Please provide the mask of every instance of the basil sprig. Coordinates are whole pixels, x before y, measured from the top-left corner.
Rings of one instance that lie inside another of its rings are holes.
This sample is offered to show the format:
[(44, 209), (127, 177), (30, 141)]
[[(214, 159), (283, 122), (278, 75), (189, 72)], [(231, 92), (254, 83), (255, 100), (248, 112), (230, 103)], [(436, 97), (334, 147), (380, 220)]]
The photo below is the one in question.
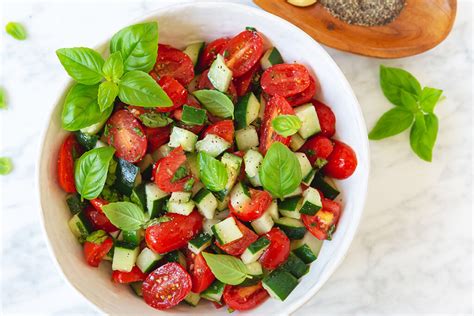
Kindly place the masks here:
[(56, 53), (61, 63), (67, 72), (76, 82), (87, 85), (93, 85), (99, 83), (102, 79), (102, 69), (104, 62), (104, 60), (100, 54), (93, 49), (82, 47), (78, 47), (76, 48), (62, 48), (57, 50)]
[(18, 40), (24, 40), (27, 38), (27, 34), (26, 30), (23, 25), (17, 22), (8, 22), (5, 28), (6, 32), (14, 38)]
[(226, 168), (224, 164), (220, 161), (214, 158), (208, 154), (204, 152), (200, 152), (197, 157), (200, 174), (200, 179), (205, 186), (210, 190), (216, 192), (224, 190), (228, 180), (228, 176)]
[(223, 283), (233, 285), (237, 285), (241, 283), (248, 278), (253, 278), (248, 273), (247, 269), (244, 263), (239, 259), (235, 257), (228, 255), (210, 254), (212, 253), (202, 252), (202, 254), (207, 264), (217, 279)]
[[(150, 75), (142, 71), (134, 70), (133, 71), (127, 72), (121, 79), (119, 83), (119, 98), (124, 102), (131, 105), (138, 105), (144, 107), (168, 107), (172, 105), (171, 101), (163, 90)], [(169, 101), (164, 101), (168, 98)]]
[(0, 175), (6, 175), (10, 173), (13, 169), (13, 164), (11, 158), (7, 157), (0, 157)]
[(261, 166), (259, 170), (259, 176), (264, 189), (271, 193), (274, 196), (282, 199), (285, 196), (293, 192), (300, 184), (302, 180), (302, 175), (300, 166), (298, 160), (292, 151), (280, 142), (276, 142), (271, 145), (264, 158)]
[(148, 220), (148, 218), (140, 207), (133, 203), (129, 202), (115, 202), (102, 206), (102, 209), (107, 217), (113, 225), (123, 230), (130, 231), (136, 230), (144, 226)]
[(102, 82), (99, 86), (98, 93), (98, 102), (100, 109), (102, 112), (112, 107), (114, 101), (118, 95), (119, 93), (119, 88), (116, 83), (109, 81), (104, 81), (106, 82)]
[(233, 118), (234, 112), (234, 106), (230, 98), (225, 94), (219, 91), (215, 90), (198, 90), (193, 92), (193, 94), (199, 101), (209, 112), (215, 116), (222, 118)]
[(369, 139), (374, 140), (380, 140), (400, 133), (411, 127), (410, 138), (410, 144), (413, 151), (422, 159), (426, 161), (432, 161), (432, 153), (436, 141), (438, 130), (438, 118), (434, 113), (434, 109), (436, 105), (440, 100), (443, 90), (427, 87), (421, 88), (420, 84), (416, 78), (408, 72), (402, 69), (386, 67), (382, 65), (380, 68), (380, 82), (382, 90), (387, 99), (396, 106), (396, 107), (383, 114), (369, 134)]
[(272, 127), (274, 128), (275, 132), (285, 137), (287, 137), (293, 135), (298, 132), (298, 131), (301, 127), (302, 123), (300, 119), (295, 115), (280, 115), (278, 116), (272, 120)]
[(123, 60), (122, 56), (120, 52), (114, 52), (106, 59), (104, 64), (102, 68), (102, 71), (104, 76), (107, 81), (111, 81), (117, 84), (124, 73), (124, 67)]

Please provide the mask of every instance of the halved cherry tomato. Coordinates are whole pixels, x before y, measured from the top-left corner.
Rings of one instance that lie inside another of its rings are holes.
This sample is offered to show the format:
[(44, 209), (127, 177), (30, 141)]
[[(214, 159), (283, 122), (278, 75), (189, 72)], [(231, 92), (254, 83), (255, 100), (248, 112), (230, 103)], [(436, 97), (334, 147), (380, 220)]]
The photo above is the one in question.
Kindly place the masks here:
[(312, 102), (315, 107), (320, 125), (321, 126), (321, 130), (320, 134), (327, 137), (331, 137), (335, 134), (335, 130), (336, 118), (333, 112), (330, 107), (319, 101), (313, 100)]
[(278, 228), (274, 228), (264, 235), (270, 240), (270, 246), (266, 249), (262, 255), (259, 260), (262, 265), (265, 269), (272, 270), (276, 269), (279, 266), (286, 261), (289, 256), (290, 250), (290, 241), (286, 235)]
[(137, 266), (134, 266), (130, 272), (119, 271), (117, 270), (113, 271), (112, 276), (112, 280), (117, 283), (126, 284), (134, 282), (144, 281), (145, 280), (147, 275), (142, 272)]
[(186, 255), (188, 270), (190, 274), (192, 282), (192, 287), (191, 291), (195, 293), (200, 293), (207, 289), (211, 285), (215, 279), (214, 275), (210, 269), (201, 253), (196, 254), (188, 250), (186, 253)]
[(175, 262), (170, 262), (158, 268), (148, 275), (142, 286), (143, 297), (145, 302), (152, 307), (161, 310), (168, 309), (176, 305), (183, 300), (190, 293), (192, 284), (191, 282), (191, 278), (181, 265)]
[(147, 140), (143, 128), (137, 119), (127, 110), (118, 110), (108, 120), (106, 126), (106, 130), (104, 134), (108, 143), (116, 149), (115, 155), (118, 157), (133, 163), (140, 161), (146, 153), (147, 145)]
[(108, 237), (100, 243), (91, 242), (89, 241), (85, 241), (84, 246), (84, 254), (86, 261), (89, 265), (94, 267), (98, 267), (100, 263), (107, 254), (112, 248), (114, 244), (112, 237)]
[(257, 74), (261, 72), (261, 67), (259, 63), (258, 62), (255, 66), (246, 73), (238, 78), (234, 78), (233, 82), (236, 88), (237, 94), (240, 97), (244, 95), (250, 91), (251, 85), (254, 78)]
[(224, 56), (227, 65), (232, 71), (234, 78), (241, 76), (250, 70), (260, 59), (263, 53), (263, 39), (257, 31), (245, 30), (230, 40), (225, 47), (221, 50), (220, 54)]
[(285, 97), (293, 96), (306, 90), (309, 86), (311, 82), (309, 73), (305, 66), (298, 64), (277, 64), (267, 69), (263, 74), (261, 80), (261, 85), (263, 90), (270, 95), (279, 95)]
[[(208, 77), (208, 74), (209, 70), (206, 70), (201, 74), (198, 85), (198, 89), (206, 89), (215, 90), (215, 88), (210, 81)], [(238, 97), (236, 88), (233, 82), (231, 81), (229, 85), (228, 89), (226, 92), (228, 96), (230, 96), (231, 99), (233, 103), (236, 103)]]
[(92, 225), (95, 230), (103, 230), (107, 232), (113, 232), (119, 229), (113, 225), (104, 213), (101, 206), (109, 204), (109, 202), (100, 198), (94, 199), (89, 201), (94, 208), (86, 207), (85, 214), (92, 224)]
[(58, 155), (57, 168), (58, 176), (58, 180), (59, 184), (64, 191), (68, 193), (75, 193), (76, 191), (74, 175), (74, 160), (82, 154), (83, 150), (82, 148), (75, 138), (74, 134), (70, 134), (64, 141), (61, 146)]
[(168, 45), (160, 44), (158, 46), (158, 57), (153, 69), (149, 74), (156, 78), (160, 78), (164, 76), (168, 76), (172, 77), (178, 81), (184, 86), (186, 86), (191, 82), (194, 77), (194, 66), (191, 60), (188, 55), (179, 50)]
[(204, 131), (203, 136), (204, 137), (208, 134), (212, 134), (217, 136), (223, 139), (232, 144), (233, 143), (234, 133), (234, 125), (232, 120), (223, 120), (211, 125)]
[(318, 134), (318, 135), (313, 136), (306, 141), (299, 151), (305, 153), (308, 159), (313, 166), (318, 158), (326, 160), (333, 151), (333, 142), (328, 138), (324, 136)]
[(157, 107), (153, 109), (159, 112), (170, 112), (176, 109), (181, 107), (185, 104), (187, 100), (188, 94), (187, 90), (184, 88), (182, 84), (172, 77), (168, 76), (162, 76), (158, 82), (162, 88), (170, 98), (174, 104), (170, 107)]
[(157, 253), (163, 254), (186, 246), (188, 241), (190, 240), (201, 231), (203, 218), (197, 211), (193, 211), (190, 215), (186, 216), (169, 212), (167, 215), (170, 219), (169, 221), (159, 223), (155, 225), (151, 226), (146, 229), (145, 238), (148, 247)]
[(345, 179), (351, 176), (354, 172), (357, 166), (357, 160), (356, 155), (352, 148), (348, 145), (340, 141), (334, 140), (334, 148), (331, 154), (327, 159), (328, 163), (324, 166), (323, 171), (327, 176), (332, 177), (338, 179)]
[(281, 96), (275, 95), (267, 102), (265, 109), (263, 121), (260, 130), (260, 145), (259, 149), (262, 154), (265, 155), (270, 146), (275, 142), (280, 142), (285, 145), (289, 145), (290, 141), (290, 137), (284, 137), (280, 135), (275, 132), (272, 126), (272, 120), (276, 117), (283, 114), (293, 114), (295, 113), (293, 109), (285, 99)]
[(318, 86), (315, 80), (310, 74), (310, 83), (308, 87), (303, 91), (299, 93), (292, 96), (290, 96), (286, 98), (290, 105), (294, 107), (302, 104), (307, 103), (312, 100), (315, 95), (319, 89), (319, 84)]
[(244, 252), (247, 247), (258, 239), (258, 235), (257, 235), (251, 230), (241, 223), (236, 219), (235, 220), (239, 229), (243, 233), (243, 237), (232, 242), (222, 245), (217, 241), (215, 243), (218, 247), (227, 253), (234, 256), (240, 256)]
[(316, 214), (312, 216), (304, 214), (300, 215), (303, 223), (310, 233), (320, 240), (324, 240), (329, 237), (329, 238), (333, 237), (331, 235), (335, 228), (339, 219), (341, 212), (341, 208), (340, 204), (336, 202), (326, 198), (322, 198), (322, 208)]
[(183, 150), (181, 146), (172, 150), (169, 155), (163, 158), (156, 163), (157, 166), (154, 175), (155, 182), (160, 189), (166, 192), (178, 192), (183, 191), (185, 186), (187, 182), (192, 176), (187, 176), (183, 178), (173, 182), (172, 180), (177, 169), (186, 162), (186, 157)]
[(253, 309), (264, 302), (269, 296), (266, 290), (262, 286), (261, 281), (256, 284), (251, 286), (235, 286), (227, 285), (224, 290), (223, 297), (224, 301), (231, 309), (240, 311)]
[(154, 128), (146, 127), (144, 128), (148, 143), (148, 152), (152, 153), (160, 147), (168, 142), (170, 138), (171, 129), (169, 125), (167, 126)]
[(201, 72), (202, 71), (210, 67), (212, 63), (216, 58), (218, 53), (222, 50), (223, 46), (224, 48), (229, 41), (229, 39), (227, 38), (220, 38), (213, 41), (206, 45), (200, 57), (198, 64), (198, 68)]
[(272, 197), (268, 192), (249, 188), (250, 193), (251, 197), (251, 201), (248, 204), (244, 205), (241, 211), (236, 210), (232, 205), (229, 201), (229, 209), (231, 213), (243, 221), (252, 221), (260, 218), (263, 214), (268, 208), (272, 202)]

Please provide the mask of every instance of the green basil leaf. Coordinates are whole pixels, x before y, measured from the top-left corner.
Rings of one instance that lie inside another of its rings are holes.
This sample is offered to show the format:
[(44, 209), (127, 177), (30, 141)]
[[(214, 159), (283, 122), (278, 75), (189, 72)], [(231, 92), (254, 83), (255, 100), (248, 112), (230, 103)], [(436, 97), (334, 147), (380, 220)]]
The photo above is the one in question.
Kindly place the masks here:
[(429, 114), (417, 116), (414, 124), (411, 130), (410, 137), (410, 143), (411, 147), (416, 154), (422, 159), (431, 163), (432, 159), (432, 152), (436, 141), (438, 130), (438, 120), (435, 114), (429, 113)]
[(298, 132), (298, 131), (301, 127), (302, 122), (301, 121), (296, 115), (280, 115), (278, 116), (272, 120), (272, 126), (277, 133), (285, 137), (287, 137), (293, 135)]
[(223, 93), (217, 90), (199, 90), (192, 93), (206, 109), (212, 114), (218, 117), (223, 118), (233, 118), (234, 112), (234, 106), (230, 98)]
[(147, 221), (147, 217), (142, 209), (135, 204), (130, 202), (116, 202), (101, 206), (103, 211), (112, 224), (120, 229), (127, 231), (133, 231), (141, 228)]
[(86, 199), (91, 200), (99, 196), (105, 184), (107, 176), (109, 164), (113, 157), (115, 150), (113, 147), (99, 147), (91, 150), (83, 154), (77, 161), (75, 165), (75, 171), (74, 173), (76, 189), (81, 196)]
[(101, 111), (103, 111), (112, 106), (118, 94), (119, 90), (118, 85), (113, 82), (109, 81), (105, 81), (100, 84), (98, 91), (98, 103)]
[(402, 69), (397, 68), (386, 67), (382, 65), (380, 67), (380, 83), (384, 94), (389, 101), (395, 105), (400, 106), (404, 105), (401, 99), (402, 91), (408, 92), (418, 98), (421, 94), (421, 88), (420, 84), (416, 78), (408, 72)]
[(7, 157), (0, 157), (0, 175), (6, 175), (10, 173), (13, 169), (13, 164), (11, 159)]
[(112, 81), (116, 83), (117, 83), (124, 73), (124, 66), (122, 57), (120, 52), (115, 52), (108, 57), (103, 66), (102, 69), (104, 76), (108, 81)]
[(18, 40), (24, 40), (28, 37), (27, 36), (26, 30), (23, 25), (17, 22), (8, 22), (5, 28), (6, 32), (14, 38)]
[(247, 269), (244, 263), (239, 259), (235, 257), (228, 255), (210, 254), (212, 253), (202, 252), (202, 254), (207, 264), (217, 279), (223, 283), (233, 285), (237, 285), (243, 282), (247, 278), (252, 278), (248, 274)]
[(165, 113), (152, 112), (148, 112), (140, 115), (140, 119), (145, 126), (153, 128), (159, 127), (163, 127), (169, 125), (169, 124), (174, 121), (168, 117)]
[(150, 23), (145, 23), (128, 26), (114, 35), (110, 43), (110, 49), (111, 53), (120, 52), (123, 59), (123, 63), (126, 71), (139, 70), (146, 72), (149, 72), (153, 67), (157, 59), (158, 41), (158, 26), (157, 22), (148, 22)]
[(202, 182), (209, 190), (217, 192), (218, 191), (224, 190), (228, 180), (228, 176), (226, 168), (223, 163), (204, 152), (200, 152), (198, 155), (198, 164), (200, 172), (200, 179)]
[(409, 110), (401, 107), (397, 107), (390, 110), (383, 115), (378, 121), (375, 126), (369, 134), (369, 139), (374, 140), (378, 140), (392, 136), (400, 133), (409, 128), (412, 124), (414, 120), (414, 114)]
[(161, 87), (156, 82), (149, 74), (141, 71), (130, 71), (121, 78), (119, 85), (119, 99), (125, 103), (132, 105), (146, 107), (171, 107), (173, 104), (171, 100)]
[(100, 109), (97, 98), (98, 98), (98, 85), (90, 86), (79, 84), (75, 84), (70, 90), (67, 95), (63, 106), (62, 117), (62, 125), (65, 130), (74, 131), (81, 129), (106, 120), (110, 115), (112, 113), (113, 107), (109, 107), (106, 111), (102, 112)]
[(406, 108), (414, 113), (416, 113), (419, 111), (418, 98), (412, 94), (405, 91), (406, 90), (401, 90), (400, 94), (400, 98), (401, 102), (400, 107)]
[(440, 98), (443, 92), (442, 90), (437, 89), (428, 87), (424, 87), (421, 94), (420, 101), (420, 105), (423, 111), (430, 113), (433, 113), (434, 109)]
[(7, 107), (6, 92), (4, 88), (2, 87), (0, 87), (0, 109), (6, 109)]
[(264, 189), (270, 192), (274, 196), (282, 198), (295, 190), (300, 184), (302, 180), (302, 175), (299, 162), (293, 152), (280, 142), (276, 142), (271, 145), (264, 158), (261, 166), (259, 170), (259, 176)]
[(72, 78), (79, 83), (87, 85), (93, 85), (99, 83), (102, 79), (102, 69), (104, 62), (104, 60), (100, 54), (89, 48), (80, 47), (76, 48), (66, 48), (58, 49), (56, 53), (63, 67)]

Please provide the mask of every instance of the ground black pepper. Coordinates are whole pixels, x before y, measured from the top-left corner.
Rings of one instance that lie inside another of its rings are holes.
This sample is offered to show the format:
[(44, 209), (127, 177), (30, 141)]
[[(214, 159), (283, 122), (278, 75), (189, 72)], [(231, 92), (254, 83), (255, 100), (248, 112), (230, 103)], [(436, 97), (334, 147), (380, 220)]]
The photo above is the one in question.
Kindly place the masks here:
[(393, 21), (400, 13), (404, 7), (405, 4), (405, 0), (320, 0), (319, 2), (334, 16), (350, 24), (353, 24), (367, 26), (378, 26), (387, 24)]

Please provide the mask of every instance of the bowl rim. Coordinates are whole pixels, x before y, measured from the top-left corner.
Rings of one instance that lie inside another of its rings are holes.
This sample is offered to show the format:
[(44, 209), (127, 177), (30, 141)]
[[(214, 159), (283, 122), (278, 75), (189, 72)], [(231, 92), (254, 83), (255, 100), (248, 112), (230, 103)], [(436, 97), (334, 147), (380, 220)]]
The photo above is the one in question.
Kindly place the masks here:
[[(161, 6), (140, 17), (128, 20), (127, 23), (122, 23), (122, 27), (144, 21), (169, 8), (202, 7), (206, 7), (218, 5), (224, 5), (239, 10), (246, 10), (257, 16), (272, 20), (282, 25), (287, 28), (289, 32), (298, 32), (310, 42), (317, 46), (321, 54), (326, 60), (337, 72), (337, 76), (339, 82), (345, 91), (349, 93), (356, 107), (356, 116), (357, 128), (362, 135), (367, 135), (366, 123), (358, 100), (352, 88), (344, 74), (337, 64), (322, 45), (301, 29), (295, 25), (277, 16), (262, 9), (245, 4), (231, 2), (209, 1), (196, 2), (198, 3), (188, 2)], [(334, 273), (344, 260), (351, 244), (358, 229), (366, 201), (368, 185), (368, 180), (370, 172), (370, 155), (368, 137), (363, 137), (361, 144), (361, 148), (360, 152), (365, 156), (366, 160), (358, 162), (364, 164), (365, 174), (362, 174), (362, 180), (360, 184), (363, 193), (360, 204), (360, 210), (354, 215), (352, 224), (345, 233), (334, 262), (326, 271), (326, 273), (322, 275), (318, 286), (313, 286), (302, 296), (293, 303), (289, 303), (284, 313), (285, 315), (289, 315), (299, 309), (315, 295)], [(83, 291), (70, 282), (58, 260), (54, 249), (49, 239), (45, 224), (45, 215), (42, 207), (40, 186), (41, 186), (40, 170), (44, 145), (46, 141), (46, 137), (54, 111), (62, 99), (67, 88), (71, 85), (72, 79), (66, 76), (62, 79), (64, 83), (58, 92), (58, 97), (54, 103), (53, 101), (47, 110), (48, 114), (40, 133), (40, 141), (37, 146), (37, 157), (35, 169), (35, 189), (36, 201), (40, 214), (40, 224), (43, 236), (46, 240), (46, 243), (49, 254), (57, 270), (68, 285), (78, 293), (97, 311), (103, 313), (102, 309), (91, 301)], [(112, 34), (104, 41), (102, 41), (92, 47), (98, 48), (103, 47), (110, 40)]]

